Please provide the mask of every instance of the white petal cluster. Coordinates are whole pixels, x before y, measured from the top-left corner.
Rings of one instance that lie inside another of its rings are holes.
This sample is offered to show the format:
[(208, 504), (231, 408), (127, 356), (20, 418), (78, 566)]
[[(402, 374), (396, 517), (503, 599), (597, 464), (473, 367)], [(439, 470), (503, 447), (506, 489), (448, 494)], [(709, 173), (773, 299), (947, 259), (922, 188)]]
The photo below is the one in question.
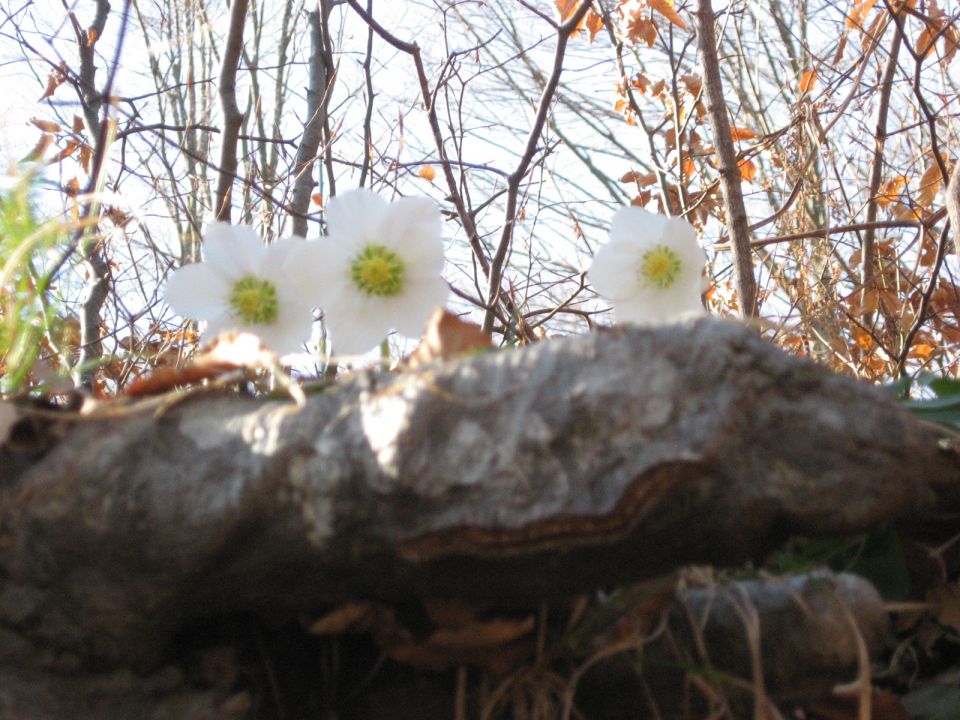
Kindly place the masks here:
[(666, 324), (705, 313), (701, 302), (702, 276), (706, 261), (705, 253), (698, 244), (694, 228), (683, 219), (655, 214), (637, 207), (627, 207), (619, 210), (611, 222), (609, 242), (598, 250), (588, 273), (589, 280), (598, 293), (612, 302), (616, 322), (646, 325)]
[(284, 238), (265, 246), (252, 228), (217, 222), (211, 225), (204, 236), (202, 248), (205, 261), (184, 266), (172, 273), (166, 284), (166, 299), (175, 312), (183, 316), (204, 321), (203, 338), (210, 340), (223, 331), (248, 332), (259, 337), (264, 345), (280, 355), (296, 352), (310, 338), (313, 322), (310, 302), (287, 278), (283, 267), (292, 250), (305, 243), (301, 237)]
[(339, 356), (366, 353), (383, 340), (392, 329), (407, 337), (419, 337), (431, 312), (446, 302), (450, 291), (442, 276), (444, 258), (440, 211), (433, 202), (424, 198), (403, 198), (389, 204), (369, 190), (354, 190), (337, 195), (329, 201), (326, 215), (328, 235), (318, 240), (302, 244), (291, 252), (285, 266), (290, 279), (323, 310), (333, 349)]

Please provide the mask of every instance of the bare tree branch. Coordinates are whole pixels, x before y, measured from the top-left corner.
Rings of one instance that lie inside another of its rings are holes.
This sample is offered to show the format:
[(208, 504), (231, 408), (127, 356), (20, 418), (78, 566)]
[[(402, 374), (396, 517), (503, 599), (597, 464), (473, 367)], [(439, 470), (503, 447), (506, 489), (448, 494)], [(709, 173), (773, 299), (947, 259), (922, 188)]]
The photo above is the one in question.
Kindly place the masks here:
[(714, 15), (711, 0), (699, 0), (696, 13), (697, 29), (703, 73), (703, 83), (719, 166), (726, 218), (734, 260), (734, 272), (741, 311), (745, 317), (757, 316), (758, 312), (756, 280), (753, 271), (752, 252), (750, 246), (750, 233), (741, 188), (741, 175), (733, 142), (720, 74)]
[(223, 117), (219, 171), (216, 193), (215, 208), (216, 220), (230, 222), (232, 213), (232, 187), (237, 177), (238, 160), (237, 155), (238, 137), (243, 121), (243, 116), (237, 104), (236, 89), (236, 80), (238, 67), (243, 47), (243, 38), (248, 0), (231, 0), (229, 26), (223, 52), (219, 83), (219, 92)]

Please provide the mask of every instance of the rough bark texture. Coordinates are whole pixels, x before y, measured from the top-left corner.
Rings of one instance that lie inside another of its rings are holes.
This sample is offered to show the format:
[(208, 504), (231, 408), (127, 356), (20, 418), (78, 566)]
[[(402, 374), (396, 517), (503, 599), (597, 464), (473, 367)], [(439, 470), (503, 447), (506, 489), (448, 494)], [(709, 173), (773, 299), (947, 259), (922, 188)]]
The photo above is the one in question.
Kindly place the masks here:
[(936, 435), (876, 389), (778, 351), (736, 323), (707, 322), (653, 331), (622, 329), (479, 356), (400, 375), (361, 374), (337, 383), (299, 408), (292, 403), (198, 393), (171, 404), (107, 405), (101, 417), (22, 422), (0, 454), (0, 629), (56, 658), (153, 670), (176, 632), (205, 618), (251, 613), (282, 619), (361, 597), (403, 604), (426, 596), (491, 601), (503, 607), (536, 607), (540, 601), (662, 574), (688, 563), (734, 564), (765, 553), (789, 533), (812, 535), (856, 532), (882, 523), (920, 523), (936, 508), (957, 507), (960, 470), (954, 452), (939, 447)]

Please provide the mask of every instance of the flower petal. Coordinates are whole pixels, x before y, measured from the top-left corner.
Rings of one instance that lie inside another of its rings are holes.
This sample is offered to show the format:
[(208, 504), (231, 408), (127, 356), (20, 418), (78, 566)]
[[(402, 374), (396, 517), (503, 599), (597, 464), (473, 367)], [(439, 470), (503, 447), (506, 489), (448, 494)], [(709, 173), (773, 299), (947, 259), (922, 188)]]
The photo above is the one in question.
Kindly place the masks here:
[(214, 222), (205, 230), (203, 241), (203, 255), (208, 262), (230, 278), (238, 279), (248, 275), (257, 275), (266, 255), (266, 247), (251, 227), (242, 225), (232, 225), (221, 222)]
[(345, 248), (324, 238), (320, 240), (301, 243), (290, 250), (283, 265), (285, 275), (293, 290), (310, 305), (324, 306), (337, 298), (343, 286), (348, 283), (348, 269), (349, 257)]
[(706, 264), (706, 255), (697, 240), (694, 228), (686, 221), (681, 218), (674, 217), (669, 219), (664, 231), (664, 239), (667, 245), (678, 254), (682, 263), (682, 274), (687, 272), (699, 278)]
[(208, 319), (201, 332), (201, 344), (205, 344), (210, 342), (216, 338), (220, 333), (232, 330), (237, 330), (241, 329), (236, 323), (234, 318), (230, 313), (225, 311)]
[(359, 355), (368, 352), (385, 339), (390, 329), (382, 321), (379, 305), (369, 302), (362, 302), (358, 305), (350, 308), (332, 307), (327, 317), (327, 326), (334, 355)]
[(588, 273), (588, 279), (597, 293), (614, 302), (632, 296), (636, 291), (639, 284), (639, 244), (631, 240), (612, 241), (597, 250)]
[(355, 250), (369, 244), (383, 244), (382, 235), (383, 222), (390, 205), (376, 194), (366, 189), (358, 189), (339, 194), (329, 200), (326, 211), (326, 218), (329, 236), (332, 241), (342, 245), (348, 251)]
[(442, 236), (442, 220), (437, 204), (426, 198), (410, 197), (399, 199), (390, 205), (385, 217), (382, 232), (383, 244), (398, 253), (407, 266), (409, 275), (438, 274), (442, 272), (444, 264), (444, 248)]
[(165, 289), (166, 301), (176, 313), (185, 317), (195, 319), (208, 319), (227, 311), (230, 288), (228, 280), (208, 263), (194, 263), (175, 270), (168, 278)]
[(388, 327), (396, 330), (402, 335), (413, 338), (419, 338), (423, 334), (427, 320), (436, 308), (445, 305), (450, 293), (449, 287), (440, 275), (434, 275), (411, 284), (404, 293), (396, 297), (384, 299), (383, 318)]
[(265, 345), (280, 356), (300, 351), (303, 344), (309, 340), (311, 336), (314, 322), (312, 312), (305, 306), (295, 303), (286, 303), (280, 305), (277, 319), (274, 323), (248, 326), (244, 330), (257, 335)]
[(618, 210), (612, 219), (609, 232), (611, 241), (628, 240), (639, 243), (645, 247), (659, 242), (670, 219), (663, 215), (652, 213), (637, 206), (628, 206)]

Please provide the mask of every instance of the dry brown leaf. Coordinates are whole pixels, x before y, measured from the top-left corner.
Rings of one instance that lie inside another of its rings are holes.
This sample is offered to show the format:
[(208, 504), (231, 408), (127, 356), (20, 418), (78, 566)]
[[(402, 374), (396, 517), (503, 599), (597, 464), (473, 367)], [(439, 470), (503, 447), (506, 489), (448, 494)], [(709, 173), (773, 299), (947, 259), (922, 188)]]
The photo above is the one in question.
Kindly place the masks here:
[(38, 100), (38, 102), (52, 96), (60, 85), (66, 80), (67, 74), (67, 66), (65, 61), (61, 61), (60, 65), (49, 73), (46, 86), (44, 92)]
[(604, 25), (604, 21), (602, 16), (595, 12), (595, 11), (592, 7), (587, 13), (584, 23), (589, 34), (591, 44)]
[(753, 182), (757, 172), (757, 168), (754, 162), (750, 158), (745, 158), (738, 162), (738, 165), (742, 180), (748, 182)]
[(677, 12), (674, 6), (673, 0), (647, 0), (648, 6), (662, 15), (673, 24), (681, 29), (686, 30), (687, 26), (685, 22)]
[(758, 133), (751, 129), (740, 127), (731, 127), (730, 130), (731, 139), (736, 142), (741, 141), (755, 139), (759, 137)]
[(942, 181), (942, 177), (939, 165), (936, 161), (936, 158), (931, 158), (923, 174), (920, 179), (917, 194), (917, 202), (923, 207), (929, 208), (932, 204), (940, 188)]
[(374, 603), (362, 601), (346, 603), (331, 611), (312, 623), (307, 630), (310, 634), (319, 635), (338, 635), (350, 633), (362, 633), (371, 632), (389, 622), (394, 622), (392, 612), (386, 606)]
[(638, 90), (642, 94), (646, 94), (650, 84), (649, 78), (642, 72), (638, 72), (631, 82), (631, 86)]
[(560, 15), (561, 22), (565, 22), (574, 12), (578, 4), (578, 0), (555, 0), (555, 5)]
[(90, 163), (93, 155), (92, 148), (85, 143), (80, 145), (80, 151), (79, 160), (85, 172), (89, 174), (90, 170)]
[(179, 386), (189, 386), (205, 380), (213, 379), (225, 373), (244, 368), (262, 368), (273, 367), (276, 362), (276, 355), (264, 347), (258, 337), (248, 333), (224, 333), (214, 340), (205, 352), (198, 354), (190, 364), (182, 368), (160, 367), (153, 370), (150, 375), (144, 378), (139, 378), (124, 389), (124, 394), (131, 397), (140, 397), (167, 392)]
[(432, 183), (435, 179), (437, 174), (435, 169), (430, 165), (423, 165), (418, 172), (418, 176)]
[(52, 165), (60, 162), (74, 153), (79, 146), (77, 142), (70, 140), (62, 150), (48, 160), (47, 159), (47, 164)]
[(644, 42), (648, 47), (653, 47), (657, 36), (657, 30), (655, 25), (646, 15), (642, 10), (636, 10), (632, 15), (630, 20), (627, 25), (627, 36), (630, 41), (634, 43)]
[(455, 628), (439, 628), (424, 642), (399, 642), (385, 647), (388, 655), (396, 661), (438, 671), (466, 664), (477, 666), (497, 675), (505, 673), (532, 655), (534, 648), (532, 634), (535, 624), (532, 615), (521, 619), (499, 618), (471, 622)]
[(492, 338), (489, 333), (484, 333), (478, 325), (463, 320), (456, 315), (444, 309), (440, 308), (433, 313), (428, 321), (422, 341), (407, 359), (408, 367), (416, 368), (438, 360), (450, 359), (461, 355), (493, 348)]
[(316, 192), (311, 195), (311, 200), (316, 206), (323, 207), (323, 194), (320, 192)]
[(847, 29), (858, 28), (862, 28), (866, 17), (876, 4), (877, 0), (858, 0), (845, 21)]
[(810, 93), (813, 89), (817, 80), (817, 72), (815, 69), (811, 69), (804, 72), (801, 76), (799, 84), (799, 92), (802, 94)]
[(898, 199), (902, 190), (906, 186), (908, 179), (903, 175), (896, 175), (884, 183), (879, 189), (876, 196), (876, 202), (879, 207), (885, 208)]
[(701, 92), (703, 83), (702, 78), (696, 75), (687, 74), (682, 76), (680, 78), (689, 94), (695, 97), (699, 96)]
[(29, 122), (36, 127), (41, 130), (48, 133), (59, 133), (62, 129), (61, 125), (55, 122), (35, 117), (32, 117)]
[(636, 183), (640, 188), (653, 184), (656, 180), (656, 174), (652, 172), (646, 173), (641, 173), (633, 171), (627, 173), (620, 178), (620, 182), (625, 183)]

